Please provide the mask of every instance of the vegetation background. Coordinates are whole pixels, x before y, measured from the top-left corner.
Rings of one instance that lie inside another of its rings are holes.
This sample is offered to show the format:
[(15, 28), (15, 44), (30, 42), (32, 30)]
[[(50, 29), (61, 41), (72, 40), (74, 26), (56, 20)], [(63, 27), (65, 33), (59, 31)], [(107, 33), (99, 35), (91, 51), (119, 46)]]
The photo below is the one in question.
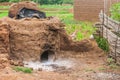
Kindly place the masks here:
[(0, 2), (13, 2), (26, 1), (34, 1), (42, 5), (43, 4), (73, 4), (73, 0), (0, 0)]

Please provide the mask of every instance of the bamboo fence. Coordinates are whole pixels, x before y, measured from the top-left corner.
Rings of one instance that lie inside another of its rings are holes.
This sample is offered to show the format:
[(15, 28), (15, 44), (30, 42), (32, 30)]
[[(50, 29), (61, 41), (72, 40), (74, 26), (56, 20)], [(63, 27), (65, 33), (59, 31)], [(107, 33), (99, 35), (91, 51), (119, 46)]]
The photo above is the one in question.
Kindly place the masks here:
[(100, 20), (102, 24), (101, 23), (100, 33), (101, 33), (103, 37), (107, 39), (109, 44), (110, 52), (109, 56), (113, 58), (114, 60), (115, 58), (115, 62), (118, 64), (120, 64), (120, 22), (114, 20), (109, 17), (101, 11), (101, 13), (99, 15)]

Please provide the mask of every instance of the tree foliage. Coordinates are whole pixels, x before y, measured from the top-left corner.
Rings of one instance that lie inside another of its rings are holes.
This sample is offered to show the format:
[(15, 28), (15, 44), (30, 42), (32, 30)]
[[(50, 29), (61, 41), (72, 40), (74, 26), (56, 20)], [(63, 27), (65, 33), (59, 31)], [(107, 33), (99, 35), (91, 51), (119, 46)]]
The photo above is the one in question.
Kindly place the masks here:
[(19, 0), (9, 0), (9, 2), (19, 2)]
[(26, 1), (32, 1), (36, 2), (40, 4), (73, 4), (73, 0), (0, 0), (0, 2), (13, 2)]
[(66, 4), (73, 4), (73, 1), (75, 0), (63, 0), (63, 3)]
[(0, 2), (9, 2), (9, 0), (0, 0)]
[(31, 0), (41, 4), (62, 4), (63, 2), (63, 0)]

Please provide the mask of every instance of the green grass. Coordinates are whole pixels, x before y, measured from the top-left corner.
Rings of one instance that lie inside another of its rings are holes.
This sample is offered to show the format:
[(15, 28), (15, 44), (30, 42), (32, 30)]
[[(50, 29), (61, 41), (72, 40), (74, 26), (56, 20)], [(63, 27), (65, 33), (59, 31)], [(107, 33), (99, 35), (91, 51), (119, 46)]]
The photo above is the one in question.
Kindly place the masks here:
[(32, 69), (24, 67), (16, 66), (17, 67), (13, 67), (13, 71), (14, 70), (18, 72), (20, 71), (26, 73), (32, 73)]
[(63, 6), (59, 5), (41, 5), (38, 7), (42, 8), (51, 9), (69, 9), (74, 7), (71, 5), (64, 6), (63, 4)]
[(8, 16), (8, 12), (2, 12), (4, 13), (0, 13), (0, 18), (7, 16)]
[[(92, 33), (96, 30), (92, 27), (92, 23), (88, 22), (75, 21), (74, 18), (74, 17), (73, 13), (70, 13), (70, 9), (74, 8), (73, 7), (72, 5), (66, 5), (68, 6), (62, 5), (64, 6), (58, 5), (40, 5), (39, 7), (41, 11), (47, 12), (46, 13), (46, 15), (49, 16), (55, 16), (60, 18), (63, 23), (65, 23), (66, 27), (65, 25), (66, 32), (67, 30), (68, 35), (70, 35), (77, 30), (75, 41), (76, 39), (77, 41), (80, 40), (87, 38), (89, 38), (91, 34), (94, 34)], [(1, 14), (0, 12), (0, 18), (1, 18), (8, 15), (8, 14), (5, 9)], [(7, 6), (0, 6), (0, 8), (10, 8)]]
[(9, 6), (0, 6), (0, 18), (7, 16), (8, 16), (8, 12)]
[(8, 6), (0, 6), (0, 9), (8, 9), (10, 7)]

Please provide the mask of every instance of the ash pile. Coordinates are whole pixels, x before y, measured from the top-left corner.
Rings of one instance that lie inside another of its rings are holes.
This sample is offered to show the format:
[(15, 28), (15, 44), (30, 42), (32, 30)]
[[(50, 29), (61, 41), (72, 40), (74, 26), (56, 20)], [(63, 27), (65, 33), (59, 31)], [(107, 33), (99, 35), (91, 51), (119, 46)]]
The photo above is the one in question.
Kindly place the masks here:
[(0, 54), (8, 54), (9, 56), (9, 58), (8, 59), (24, 61), (30, 61), (28, 60), (37, 61), (42, 61), (51, 59), (54, 60), (59, 57), (59, 56), (61, 53), (61, 51), (69, 51), (82, 52), (86, 52), (92, 49), (93, 47), (91, 43), (87, 40), (74, 42), (71, 37), (68, 36), (64, 28), (65, 25), (56, 17), (46, 17), (45, 12), (39, 11), (39, 9), (35, 3), (31, 2), (20, 2), (18, 3), (12, 4), (9, 10), (9, 14), (8, 17), (7, 17), (0, 19), (0, 44), (1, 42), (0, 51), (1, 52)]

